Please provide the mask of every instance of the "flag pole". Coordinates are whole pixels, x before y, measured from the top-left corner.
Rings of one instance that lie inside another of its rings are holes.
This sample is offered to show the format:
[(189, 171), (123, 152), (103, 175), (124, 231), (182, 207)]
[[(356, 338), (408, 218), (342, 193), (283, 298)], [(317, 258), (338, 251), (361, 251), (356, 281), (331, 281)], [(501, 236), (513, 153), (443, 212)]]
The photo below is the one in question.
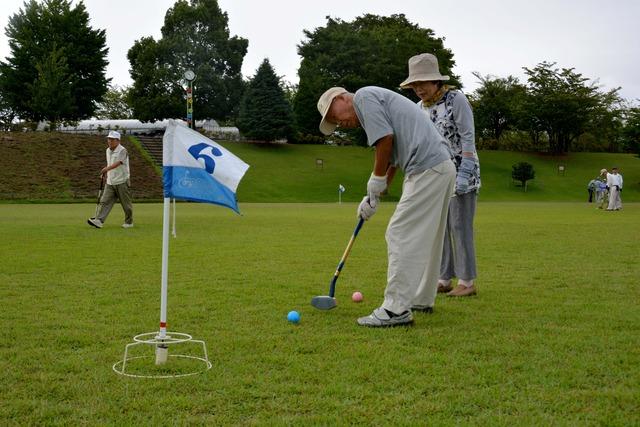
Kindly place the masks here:
[(170, 198), (165, 197), (163, 208), (163, 230), (162, 253), (161, 286), (160, 331), (156, 338), (160, 343), (156, 347), (156, 365), (161, 365), (167, 362), (168, 356), (168, 346), (163, 342), (168, 338), (166, 333), (167, 329), (167, 301), (168, 279), (168, 266), (170, 215)]
[(166, 338), (167, 306), (168, 272), (169, 237), (170, 205), (170, 198), (164, 197), (163, 216), (163, 231), (162, 254), (161, 286), (161, 298), (160, 321), (160, 338)]

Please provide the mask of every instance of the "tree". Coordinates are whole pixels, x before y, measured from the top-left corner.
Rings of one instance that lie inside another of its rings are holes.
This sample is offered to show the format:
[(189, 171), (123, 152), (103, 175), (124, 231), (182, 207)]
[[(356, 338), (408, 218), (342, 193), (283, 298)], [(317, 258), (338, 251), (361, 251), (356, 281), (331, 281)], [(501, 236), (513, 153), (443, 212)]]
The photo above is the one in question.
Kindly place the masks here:
[(499, 140), (504, 131), (517, 128), (519, 107), (526, 94), (526, 87), (519, 83), (518, 79), (512, 76), (505, 78), (490, 76), (483, 77), (479, 72), (472, 73), (482, 85), (474, 93), (472, 99), (475, 125), (477, 130), (476, 134), (486, 136)]
[(628, 109), (625, 113), (625, 123), (622, 132), (622, 138), (625, 151), (640, 154), (640, 107), (635, 107)]
[(292, 127), (292, 118), (291, 109), (281, 82), (270, 63), (266, 58), (258, 69), (254, 77), (249, 83), (242, 100), (237, 124), (239, 129), (245, 136), (259, 140), (270, 141), (290, 136)]
[(7, 130), (11, 129), (14, 120), (16, 116), (15, 112), (11, 107), (6, 101), (4, 96), (2, 92), (0, 92), (0, 130)]
[(106, 92), (108, 80), (105, 76), (107, 50), (105, 30), (93, 30), (89, 24), (89, 16), (82, 1), (72, 8), (70, 0), (46, 0), (41, 3), (32, 0), (24, 3), (24, 8), (10, 18), (5, 31), (8, 38), (11, 53), (5, 62), (0, 62), (0, 89), (6, 102), (19, 117), (31, 120), (76, 120), (92, 116), (96, 108), (96, 103)]
[(526, 193), (526, 182), (535, 178), (535, 172), (533, 167), (534, 166), (527, 162), (520, 162), (513, 165), (512, 168), (512, 179), (520, 182)]
[(229, 35), (227, 14), (221, 11), (216, 0), (179, 0), (167, 11), (161, 32), (162, 36), (157, 42), (149, 36), (136, 41), (128, 53), (133, 83), (129, 97), (136, 118), (145, 121), (150, 121), (167, 118), (184, 117), (186, 113), (186, 95), (181, 83), (183, 73), (188, 69), (193, 70), (197, 77), (194, 83), (194, 116), (224, 120), (237, 116), (238, 102), (244, 89), (241, 72), (242, 63), (248, 47), (248, 40)]
[[(326, 89), (333, 86), (341, 86), (353, 92), (362, 87), (369, 85), (375, 85), (399, 91), (398, 85), (408, 76), (408, 59), (414, 55), (427, 52), (432, 53), (438, 57), (441, 73), (451, 76), (450, 84), (459, 85), (458, 77), (450, 72), (455, 63), (451, 51), (444, 48), (442, 38), (436, 38), (433, 30), (422, 28), (408, 21), (404, 15), (392, 15), (388, 17), (366, 14), (350, 22), (327, 17), (327, 24), (312, 31), (304, 30), (306, 39), (298, 48), (298, 52), (302, 59), (298, 73), (299, 77), (299, 85), (294, 104), (295, 119), (299, 132), (318, 135), (319, 114), (316, 108), (317, 100)], [(413, 93), (405, 91), (406, 96), (414, 97)]]
[(543, 62), (531, 69), (524, 67), (525, 72), (528, 76), (528, 95), (524, 104), (524, 114), (531, 132), (546, 132), (549, 139), (549, 150), (554, 153), (561, 153), (568, 152), (572, 142), (589, 129), (589, 125), (594, 122), (598, 115), (611, 110), (613, 106), (619, 99), (616, 89), (606, 93), (601, 92), (596, 84), (570, 68), (556, 69), (555, 63)]
[(99, 119), (111, 119), (115, 120), (120, 119), (129, 119), (133, 118), (132, 110), (128, 102), (128, 94), (129, 88), (123, 88), (116, 86), (109, 86), (109, 89), (99, 104), (95, 116)]
[(54, 47), (51, 53), (43, 61), (36, 64), (36, 68), (38, 75), (36, 80), (31, 84), (27, 85), (32, 96), (29, 105), (35, 118), (46, 118), (50, 123), (50, 129), (55, 129), (57, 124), (61, 119), (74, 117), (75, 107), (71, 89), (71, 80), (69, 76), (70, 73), (65, 58), (60, 50)]

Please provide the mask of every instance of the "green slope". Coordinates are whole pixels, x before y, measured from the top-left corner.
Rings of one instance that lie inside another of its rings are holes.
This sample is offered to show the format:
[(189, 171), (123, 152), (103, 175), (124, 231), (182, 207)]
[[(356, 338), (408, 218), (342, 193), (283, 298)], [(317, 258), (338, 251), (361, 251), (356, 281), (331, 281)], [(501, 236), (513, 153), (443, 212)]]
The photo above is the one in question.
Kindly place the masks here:
[[(353, 147), (279, 145), (254, 145), (222, 142), (224, 146), (249, 163), (251, 167), (239, 187), (238, 194), (240, 201), (251, 202), (329, 202), (337, 200), (337, 188), (340, 183), (348, 189), (343, 195), (344, 201), (359, 201), (364, 193), (367, 180), (373, 166), (373, 149)], [(480, 195), (481, 201), (587, 201), (587, 183), (598, 174), (600, 169), (618, 166), (623, 174), (625, 182), (623, 201), (640, 201), (640, 159), (634, 155), (599, 153), (575, 153), (558, 157), (541, 154), (497, 151), (483, 151), (479, 153), (483, 185)], [(511, 168), (513, 164), (524, 160), (534, 165), (536, 179), (529, 182), (526, 193), (511, 181)], [(397, 200), (400, 194), (401, 175), (391, 188), (389, 200)], [(316, 167), (317, 158), (323, 159), (323, 168)], [(564, 175), (558, 173), (558, 165), (565, 165)]]
[[(238, 197), (241, 202), (336, 202), (338, 198), (338, 187), (341, 183), (347, 190), (343, 195), (343, 202), (358, 202), (365, 192), (367, 179), (372, 169), (374, 153), (372, 148), (303, 145), (255, 144), (220, 142), (227, 148), (251, 165), (238, 190)], [(51, 133), (32, 132), (28, 133), (0, 133), (0, 200), (25, 201), (50, 201), (61, 202), (94, 200), (99, 184), (97, 174), (104, 162), (105, 137)], [(640, 159), (632, 154), (577, 153), (559, 157), (530, 153), (482, 151), (480, 155), (483, 186), (480, 193), (480, 201), (587, 201), (587, 182), (596, 176), (600, 168), (620, 167), (625, 180), (623, 202), (640, 201)], [(124, 140), (131, 156), (132, 184), (135, 201), (160, 200), (162, 192), (161, 180), (148, 161), (132, 142)], [(521, 160), (534, 164), (537, 178), (529, 183), (527, 194), (511, 182), (511, 166)], [(397, 200), (401, 193), (402, 177), (398, 175), (386, 200)], [(566, 165), (565, 175), (558, 175), (558, 164)], [(323, 167), (316, 166), (316, 159), (323, 159)]]

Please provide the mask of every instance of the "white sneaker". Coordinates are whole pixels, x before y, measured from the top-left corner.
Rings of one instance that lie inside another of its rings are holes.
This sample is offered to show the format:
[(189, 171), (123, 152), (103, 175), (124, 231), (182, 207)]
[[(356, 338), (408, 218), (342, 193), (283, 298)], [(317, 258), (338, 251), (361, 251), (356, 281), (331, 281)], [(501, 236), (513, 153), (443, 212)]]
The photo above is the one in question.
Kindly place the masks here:
[(122, 223), (122, 228), (133, 228), (134, 226), (134, 224), (133, 223), (129, 224), (128, 223), (124, 223), (123, 225)]
[(103, 225), (102, 221), (96, 218), (91, 218), (87, 220), (87, 223), (92, 226), (99, 229), (103, 227)]
[(359, 318), (357, 321), (358, 325), (372, 327), (386, 327), (406, 325), (413, 323), (413, 317), (411, 311), (407, 311), (404, 313), (396, 316), (390, 317), (384, 308), (380, 307), (374, 310), (369, 316)]

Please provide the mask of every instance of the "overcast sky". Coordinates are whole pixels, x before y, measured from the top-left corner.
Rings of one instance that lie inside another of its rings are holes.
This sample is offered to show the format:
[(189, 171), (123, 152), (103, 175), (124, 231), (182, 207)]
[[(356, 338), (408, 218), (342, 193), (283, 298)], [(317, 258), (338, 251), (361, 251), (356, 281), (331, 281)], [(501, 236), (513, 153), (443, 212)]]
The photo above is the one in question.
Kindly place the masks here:
[[(621, 95), (628, 100), (640, 100), (640, 0), (612, 0), (608, 2), (589, 0), (470, 0), (445, 1), (421, 0), (325, 0), (320, 2), (297, 0), (219, 0), (219, 6), (228, 14), (230, 33), (248, 39), (249, 46), (242, 70), (246, 77), (252, 76), (264, 58), (268, 58), (278, 74), (294, 84), (298, 82), (297, 71), (300, 61), (296, 47), (304, 38), (303, 31), (326, 25), (326, 15), (348, 21), (365, 13), (382, 15), (405, 14), (408, 19), (421, 27), (433, 29), (438, 37), (445, 37), (445, 46), (453, 51), (456, 62), (455, 73), (461, 76), (465, 91), (471, 92), (478, 86), (472, 71), (504, 77), (513, 75), (525, 81), (522, 67), (532, 67), (543, 60), (556, 62), (559, 67), (572, 67), (589, 79), (597, 79), (606, 90), (621, 86)], [(127, 52), (136, 40), (144, 36), (159, 37), (165, 13), (175, 0), (84, 0), (94, 28), (106, 29), (109, 50), (107, 74), (119, 86), (131, 84)], [(22, 7), (23, 0), (1, 0), (0, 27), (5, 28), (9, 17)], [(0, 39), (0, 58), (9, 55), (7, 39), (3, 30)]]

